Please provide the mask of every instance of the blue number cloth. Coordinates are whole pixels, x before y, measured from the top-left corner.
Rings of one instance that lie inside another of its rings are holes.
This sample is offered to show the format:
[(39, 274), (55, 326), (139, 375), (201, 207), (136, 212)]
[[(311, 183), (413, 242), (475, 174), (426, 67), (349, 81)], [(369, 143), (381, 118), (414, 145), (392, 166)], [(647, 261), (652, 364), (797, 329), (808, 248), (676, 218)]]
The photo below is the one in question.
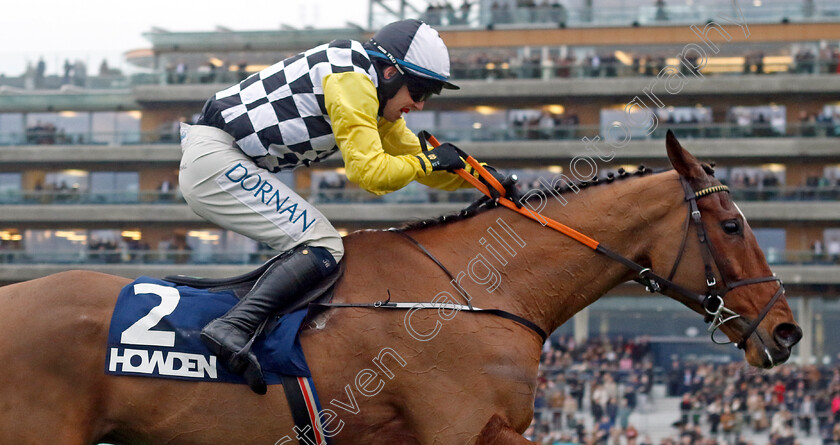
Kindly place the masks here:
[[(177, 286), (172, 283), (149, 277), (141, 277), (121, 290), (110, 324), (105, 370), (107, 374), (224, 382), (245, 383), (242, 378), (228, 372), (200, 341), (200, 330), (210, 321), (226, 313), (238, 300), (232, 291), (211, 292), (186, 286)], [(311, 377), (298, 335), (307, 310), (303, 309), (282, 317), (275, 329), (256, 340), (252, 350), (260, 360), (267, 384), (280, 384), (283, 376)]]

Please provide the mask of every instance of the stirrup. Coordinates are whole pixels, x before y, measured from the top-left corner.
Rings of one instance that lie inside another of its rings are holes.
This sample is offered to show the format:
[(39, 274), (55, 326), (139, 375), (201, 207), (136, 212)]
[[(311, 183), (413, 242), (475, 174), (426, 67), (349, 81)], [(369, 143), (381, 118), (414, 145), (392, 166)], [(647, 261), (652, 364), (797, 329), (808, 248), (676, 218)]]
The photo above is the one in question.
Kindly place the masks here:
[(202, 343), (209, 349), (211, 353), (219, 358), (219, 362), (231, 373), (237, 375), (241, 375), (244, 371), (244, 365), (247, 365), (247, 361), (241, 359), (235, 360), (236, 354), (241, 354), (242, 350), (237, 351), (230, 349), (224, 345), (220, 339), (209, 335), (203, 331), (200, 336)]
[(228, 350), (222, 350), (227, 353), (226, 364), (227, 368), (233, 373), (242, 376), (254, 365), (258, 369), (260, 377), (262, 374), (261, 367), (257, 357), (251, 350), (256, 338), (263, 333), (267, 320), (264, 320), (257, 328), (243, 347), (237, 351), (232, 353)]
[(241, 350), (231, 355), (229, 362), (229, 369), (232, 369), (234, 365), (244, 368), (238, 374), (242, 376), (252, 391), (260, 395), (266, 394), (267, 390), (267, 385), (258, 359), (251, 349), (256, 338), (262, 334), (266, 325), (266, 321), (263, 321), (248, 341)]
[(228, 368), (233, 372), (234, 365), (241, 370), (235, 373), (244, 378), (251, 390), (256, 393), (262, 395), (266, 394), (267, 390), (267, 385), (260, 364), (256, 355), (251, 352), (248, 344), (244, 349), (231, 355), (228, 364)]
[(242, 375), (250, 388), (255, 394), (264, 395), (267, 391), (267, 385), (264, 378), (264, 375), (261, 369), (259, 362), (250, 362), (249, 360), (248, 365)]
[(257, 357), (251, 350), (253, 343), (258, 335), (262, 333), (265, 323), (262, 323), (258, 329), (244, 346), (237, 351), (233, 351), (227, 348), (218, 340), (204, 333), (201, 334), (202, 340), (217, 357), (226, 369), (233, 374), (243, 377), (251, 390), (258, 394), (266, 394), (267, 388), (261, 366)]

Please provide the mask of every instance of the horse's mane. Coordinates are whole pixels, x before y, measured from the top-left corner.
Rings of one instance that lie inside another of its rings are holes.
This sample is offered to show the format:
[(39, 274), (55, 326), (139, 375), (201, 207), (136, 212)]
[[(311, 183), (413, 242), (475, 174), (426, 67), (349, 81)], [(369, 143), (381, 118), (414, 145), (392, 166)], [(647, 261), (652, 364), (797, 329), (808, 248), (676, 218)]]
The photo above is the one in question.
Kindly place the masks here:
[[(499, 205), (485, 196), (483, 196), (466, 208), (459, 212), (407, 223), (399, 228), (402, 230), (413, 230), (432, 227), (459, 221), (475, 216)], [(558, 194), (562, 194), (574, 188), (580, 189), (584, 189), (589, 187), (613, 183), (616, 179), (621, 180), (636, 176), (642, 176), (666, 171), (671, 169), (652, 170), (641, 164), (636, 171), (631, 173), (622, 168), (617, 169), (618, 175), (610, 173), (603, 177), (596, 176), (589, 180), (574, 182), (570, 184), (563, 181), (554, 187), (553, 193)], [(539, 195), (534, 194), (528, 198), (527, 202), (535, 200)], [(544, 193), (549, 191), (544, 186), (536, 190)]]
[[(483, 196), (466, 208), (458, 212), (445, 215), (407, 223), (398, 229), (406, 231), (433, 227), (463, 220), (484, 212), (500, 205), (485, 196)], [(595, 176), (590, 180), (568, 183), (564, 186), (565, 180), (554, 187), (554, 193), (561, 194), (574, 188), (583, 189), (593, 186), (613, 183), (616, 179), (621, 180), (633, 177), (643, 176), (673, 170), (673, 168), (652, 170), (641, 164), (635, 172), (627, 172), (623, 167), (617, 170), (618, 175), (611, 173), (602, 178)], [(704, 171), (709, 175), (714, 177), (715, 162), (701, 164)], [(536, 190), (544, 193), (548, 191), (544, 186)], [(528, 202), (533, 200), (539, 195), (529, 196)]]

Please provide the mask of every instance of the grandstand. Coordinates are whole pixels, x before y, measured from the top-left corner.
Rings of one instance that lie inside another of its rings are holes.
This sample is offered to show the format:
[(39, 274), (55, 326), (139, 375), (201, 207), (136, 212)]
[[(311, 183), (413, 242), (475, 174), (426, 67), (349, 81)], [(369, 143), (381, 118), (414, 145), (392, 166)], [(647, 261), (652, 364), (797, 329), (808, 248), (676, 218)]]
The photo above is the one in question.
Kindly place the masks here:
[[(244, 273), (273, 254), (262, 246), (205, 222), (187, 207), (178, 191), (178, 122), (191, 122), (211, 94), (278, 60), (334, 38), (367, 39), (378, 26), (400, 17), (420, 17), (440, 30), (451, 51), (453, 76), (463, 88), (429, 100), (425, 110), (405, 116), (411, 129), (428, 130), (442, 140), (451, 141), (479, 159), (519, 175), (525, 190), (544, 177), (570, 171), (581, 156), (598, 161), (592, 172), (602, 175), (638, 165), (666, 167), (663, 134), (669, 127), (696, 156), (716, 163), (717, 176), (730, 186), (776, 274), (785, 282), (789, 302), (805, 334), (791, 361), (801, 365), (837, 366), (840, 346), (829, 334), (840, 327), (840, 50), (840, 4), (829, 0), (651, 1), (641, 4), (621, 0), (477, 1), (464, 3), (370, 0), (370, 23), (333, 29), (186, 32), (155, 30), (145, 34), (150, 48), (126, 51), (126, 60), (137, 68), (131, 75), (112, 70), (88, 74), (1, 76), (0, 84), (0, 282), (8, 284), (74, 268), (88, 268), (124, 276), (181, 274), (217, 277)], [(700, 318), (678, 304), (627, 285), (584, 311), (554, 335), (583, 341), (600, 336), (649, 337), (652, 347), (648, 357), (661, 371), (674, 360), (739, 360), (737, 351), (709, 345)], [(284, 180), (312, 202), (344, 233), (364, 228), (384, 228), (407, 221), (460, 210), (478, 196), (476, 192), (438, 193), (417, 184), (378, 199), (345, 180), (339, 155), (311, 167), (283, 174)], [(676, 407), (676, 399), (665, 398), (663, 371), (659, 373), (657, 411)], [(676, 430), (657, 424), (656, 443)], [(636, 425), (654, 417), (633, 414)]]

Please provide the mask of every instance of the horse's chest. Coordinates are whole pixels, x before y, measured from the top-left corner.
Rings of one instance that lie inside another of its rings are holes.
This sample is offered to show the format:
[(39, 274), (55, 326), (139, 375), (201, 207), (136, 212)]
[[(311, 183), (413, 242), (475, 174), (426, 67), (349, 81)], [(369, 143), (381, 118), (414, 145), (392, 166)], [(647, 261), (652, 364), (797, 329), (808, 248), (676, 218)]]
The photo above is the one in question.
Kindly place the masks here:
[(481, 377), (476, 378), (474, 387), (489, 392), (488, 396), (492, 404), (496, 407), (497, 413), (503, 415), (515, 429), (525, 429), (531, 421), (537, 382), (537, 367), (524, 365), (520, 362), (505, 361), (487, 363), (481, 367)]
[[(529, 406), (533, 405), (534, 396), (536, 388), (536, 375), (526, 371), (522, 366), (518, 367), (507, 365), (489, 365), (482, 368), (484, 378), (478, 378), (476, 382), (485, 384), (477, 387), (493, 392), (495, 396), (505, 400), (511, 404), (523, 404)], [(516, 409), (520, 409), (519, 405)]]
[(535, 383), (536, 375), (529, 367), (525, 367), (520, 364), (518, 366), (508, 363), (489, 363), (480, 367), (479, 372), (488, 379), (492, 379), (497, 382), (506, 382), (512, 385), (520, 386), (525, 385), (531, 386)]

